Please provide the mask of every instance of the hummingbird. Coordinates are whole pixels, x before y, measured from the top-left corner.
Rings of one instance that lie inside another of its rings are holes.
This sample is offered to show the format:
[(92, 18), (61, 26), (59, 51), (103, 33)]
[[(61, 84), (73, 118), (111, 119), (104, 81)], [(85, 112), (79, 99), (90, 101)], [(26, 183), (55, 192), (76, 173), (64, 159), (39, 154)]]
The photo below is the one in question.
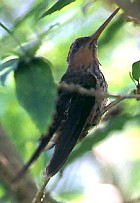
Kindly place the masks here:
[[(55, 113), (51, 124), (49, 128), (47, 133), (43, 134), (40, 139), (39, 145), (28, 162), (24, 166), (21, 170), (19, 174), (22, 175), (26, 172), (30, 165), (38, 158), (45, 148), (48, 149), (54, 147), (54, 152), (50, 161), (50, 162), (46, 168), (46, 176), (51, 177), (54, 175), (62, 168), (76, 144), (84, 138), (88, 134), (89, 130), (98, 124), (98, 120), (100, 113), (106, 105), (107, 99), (95, 96), (91, 96), (83, 95), (77, 92), (72, 92), (63, 89), (59, 89), (57, 95), (57, 100), (55, 109)], [(108, 18), (97, 30), (95, 33), (87, 37), (82, 37), (75, 40), (72, 44), (69, 51), (67, 59), (68, 67), (66, 71), (62, 77), (60, 83), (75, 84), (87, 89), (88, 90), (93, 89), (97, 91), (107, 93), (108, 86), (100, 67), (101, 67), (100, 63), (97, 57), (97, 42), (101, 34), (108, 24), (121, 8), (117, 8)]]

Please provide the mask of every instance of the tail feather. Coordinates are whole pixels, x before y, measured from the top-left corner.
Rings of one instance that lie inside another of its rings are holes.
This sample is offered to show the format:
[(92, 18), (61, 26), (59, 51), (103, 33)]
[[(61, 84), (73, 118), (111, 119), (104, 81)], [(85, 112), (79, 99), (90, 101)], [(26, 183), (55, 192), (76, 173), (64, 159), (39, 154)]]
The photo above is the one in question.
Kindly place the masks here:
[(42, 136), (39, 144), (37, 148), (29, 160), (23, 167), (19, 172), (17, 176), (13, 179), (15, 180), (19, 179), (28, 169), (32, 164), (40, 155), (41, 153), (45, 148), (53, 136), (54, 134), (57, 130), (62, 120), (65, 115), (65, 113), (63, 112), (67, 111), (68, 105), (70, 100), (72, 96), (72, 94), (69, 94), (65, 91), (59, 91), (59, 99), (57, 103), (56, 110), (57, 113), (56, 114), (53, 121), (52, 125), (50, 126), (49, 133), (45, 135)]
[(19, 172), (15, 178), (14, 177), (14, 181), (18, 180), (28, 169), (33, 162), (37, 159), (47, 144), (51, 138), (53, 136), (49, 135), (51, 136), (45, 136), (41, 138), (41, 141), (39, 145), (34, 153), (30, 159), (23, 167)]
[(89, 115), (94, 104), (95, 99), (94, 97), (82, 96), (78, 95), (72, 100), (70, 109), (69, 110), (68, 117), (66, 121), (62, 132), (55, 146), (55, 150), (52, 158), (46, 170), (47, 175), (52, 176), (56, 173), (58, 172), (58, 171), (63, 165), (66, 161), (68, 157), (75, 145), (83, 129), (87, 119), (88, 115)]

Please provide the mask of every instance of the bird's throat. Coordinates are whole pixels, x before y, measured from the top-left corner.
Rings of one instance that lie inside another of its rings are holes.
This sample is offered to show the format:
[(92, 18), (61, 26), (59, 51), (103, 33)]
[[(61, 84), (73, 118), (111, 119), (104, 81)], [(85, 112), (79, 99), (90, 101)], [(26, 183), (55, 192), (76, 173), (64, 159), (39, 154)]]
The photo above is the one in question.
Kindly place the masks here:
[(72, 67), (76, 69), (76, 68), (81, 67), (86, 67), (84, 68), (91, 66), (89, 65), (93, 64), (94, 59), (91, 51), (88, 47), (82, 47), (75, 55), (72, 61), (71, 60), (72, 64), (71, 63)]

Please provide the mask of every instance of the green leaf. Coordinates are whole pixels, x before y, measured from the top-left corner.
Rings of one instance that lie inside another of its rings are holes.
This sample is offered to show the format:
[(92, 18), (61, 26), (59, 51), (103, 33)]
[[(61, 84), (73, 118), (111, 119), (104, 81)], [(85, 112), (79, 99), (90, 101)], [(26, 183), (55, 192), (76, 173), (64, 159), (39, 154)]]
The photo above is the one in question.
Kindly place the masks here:
[(18, 58), (16, 59), (12, 59), (5, 62), (0, 65), (0, 71), (3, 71), (1, 75), (0, 76), (0, 80), (2, 85), (4, 85), (8, 75), (14, 70), (16, 69), (18, 65), (19, 59)]
[(8, 76), (11, 72), (13, 70), (9, 69), (7, 71), (0, 76), (1, 85), (3, 85), (4, 87), (5, 83), (5, 82)]
[(42, 18), (53, 13), (54, 12), (58, 10), (60, 10), (67, 5), (75, 1), (76, 0), (58, 0), (53, 6), (44, 13), (41, 17)]
[(17, 59), (12, 59), (5, 62), (0, 65), (0, 71), (2, 71), (7, 68), (11, 67), (12, 70), (16, 69), (16, 68), (18, 64), (18, 59), (16, 58)]
[(16, 86), (16, 92), (19, 102), (22, 106), (28, 113), (31, 117), (34, 122), (41, 132), (45, 131), (50, 123), (52, 114), (53, 114), (55, 102), (56, 92), (56, 88), (52, 74), (51, 67), (50, 63), (42, 58), (31, 58), (33, 59), (29, 61), (24, 59), (24, 60), (21, 59), (18, 65), (18, 67), (14, 74), (15, 78)]
[(140, 61), (136, 61), (138, 62), (133, 63), (132, 68), (132, 74), (133, 78), (137, 81), (139, 81), (140, 75)]

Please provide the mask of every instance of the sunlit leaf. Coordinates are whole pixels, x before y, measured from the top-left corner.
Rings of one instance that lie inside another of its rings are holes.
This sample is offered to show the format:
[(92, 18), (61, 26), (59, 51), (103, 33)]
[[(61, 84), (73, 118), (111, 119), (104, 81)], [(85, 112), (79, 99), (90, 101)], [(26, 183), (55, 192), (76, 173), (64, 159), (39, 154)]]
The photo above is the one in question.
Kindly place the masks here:
[(51, 14), (56, 11), (61, 9), (67, 5), (75, 1), (76, 0), (58, 0), (54, 5), (41, 16), (42, 18), (50, 14)]
[(140, 75), (140, 61), (136, 61), (138, 62), (133, 63), (132, 68), (132, 74), (133, 78), (137, 81), (139, 81)]
[(16, 86), (16, 91), (17, 97), (20, 103), (29, 114), (35, 123), (38, 128), (42, 131), (46, 130), (50, 122), (51, 118), (54, 108), (55, 98), (56, 94), (56, 90), (52, 74), (51, 69), (50, 63), (42, 58), (31, 58), (33, 59), (29, 61), (24, 60), (20, 60), (18, 67), (14, 74), (15, 78)]
[(0, 80), (2, 85), (4, 85), (8, 75), (14, 70), (16, 69), (18, 65), (18, 60), (19, 62), (18, 58), (16, 59), (12, 59), (5, 62), (0, 65), (0, 71), (3, 71), (1, 75), (0, 76)]
[(5, 85), (5, 82), (8, 76), (11, 72), (13, 70), (10, 69), (8, 70), (3, 74), (0, 76), (0, 80), (2, 85)]
[(0, 65), (0, 71), (2, 71), (7, 68), (12, 67), (10, 68), (14, 70), (15, 68), (16, 70), (16, 68), (18, 64), (18, 59), (11, 59), (5, 62)]

